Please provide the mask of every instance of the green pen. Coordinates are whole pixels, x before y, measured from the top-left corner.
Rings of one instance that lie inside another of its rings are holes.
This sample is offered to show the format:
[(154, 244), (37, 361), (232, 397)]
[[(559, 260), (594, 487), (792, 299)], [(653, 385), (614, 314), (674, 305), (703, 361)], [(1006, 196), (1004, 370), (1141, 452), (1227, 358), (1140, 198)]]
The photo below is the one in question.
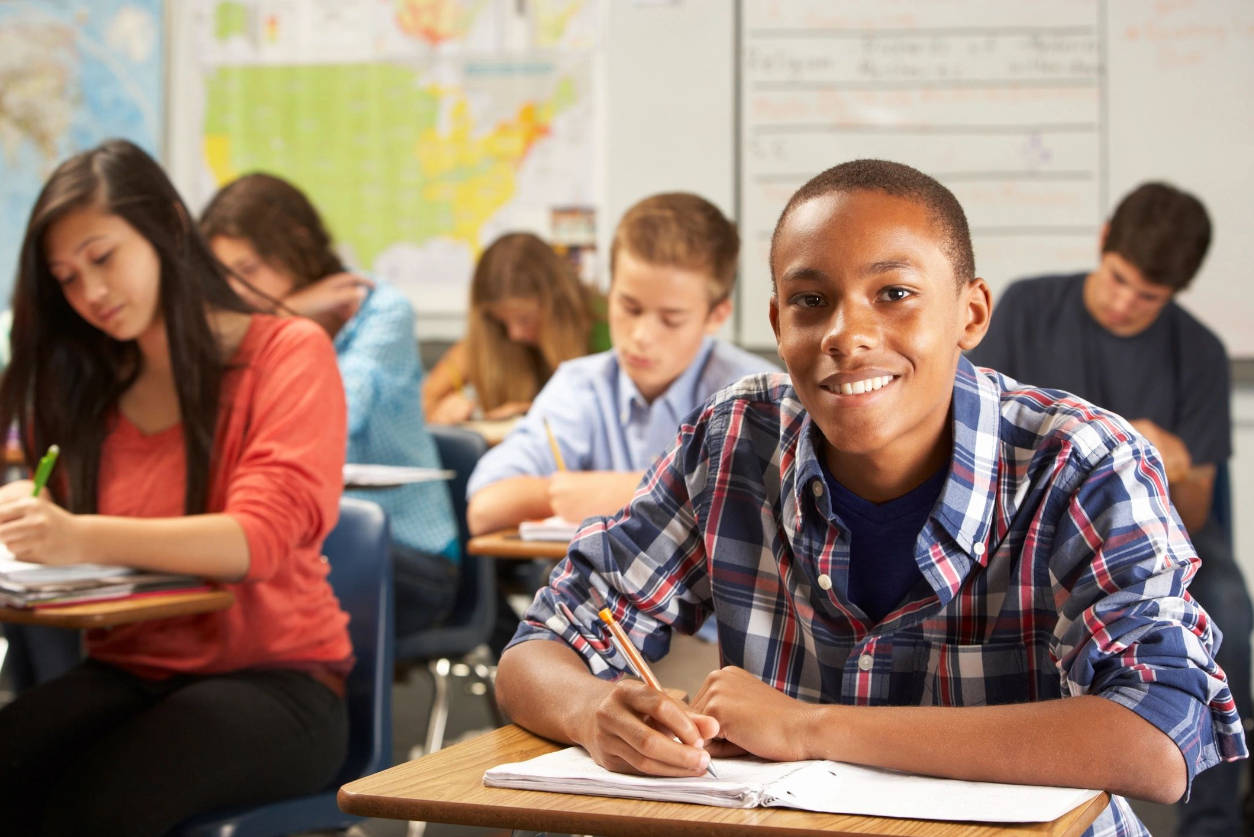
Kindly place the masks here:
[(51, 444), (44, 456), (40, 460), (37, 466), (34, 478), (34, 488), (32, 496), (37, 497), (45, 486), (58, 457), (59, 453), (59, 446), (55, 444)]

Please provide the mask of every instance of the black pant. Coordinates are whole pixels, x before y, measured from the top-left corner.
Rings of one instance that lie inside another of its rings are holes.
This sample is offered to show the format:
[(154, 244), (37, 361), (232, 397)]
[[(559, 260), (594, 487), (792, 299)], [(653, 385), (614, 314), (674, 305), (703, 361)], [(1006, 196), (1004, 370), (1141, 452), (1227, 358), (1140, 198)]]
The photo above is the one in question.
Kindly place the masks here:
[(280, 669), (241, 671), (217, 676), (181, 676), (158, 681), (141, 678), (90, 659), (64, 675), (28, 691), (0, 711), (0, 805), (6, 833), (28, 835), (160, 835), (191, 816), (234, 805), (260, 803), (322, 790), (334, 778), (347, 750), (347, 719), (344, 700), (305, 673)]

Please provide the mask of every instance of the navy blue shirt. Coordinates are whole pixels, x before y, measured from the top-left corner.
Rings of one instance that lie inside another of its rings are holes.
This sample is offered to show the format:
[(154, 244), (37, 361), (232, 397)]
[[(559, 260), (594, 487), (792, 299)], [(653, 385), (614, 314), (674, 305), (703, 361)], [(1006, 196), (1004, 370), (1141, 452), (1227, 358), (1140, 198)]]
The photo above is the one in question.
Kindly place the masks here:
[(907, 593), (918, 583), (926, 583), (916, 559), (916, 541), (939, 497), (949, 470), (943, 467), (919, 486), (898, 498), (882, 503), (876, 503), (863, 499), (839, 483), (823, 463), (822, 469), (830, 494), (832, 510), (850, 531), (849, 599), (865, 613), (873, 624), (877, 624), (907, 598)]

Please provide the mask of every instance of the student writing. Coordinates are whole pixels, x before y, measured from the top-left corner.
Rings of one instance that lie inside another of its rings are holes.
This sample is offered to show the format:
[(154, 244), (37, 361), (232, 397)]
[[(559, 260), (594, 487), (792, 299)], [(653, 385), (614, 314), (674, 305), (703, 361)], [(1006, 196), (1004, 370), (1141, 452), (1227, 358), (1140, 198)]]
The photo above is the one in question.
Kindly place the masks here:
[[(414, 330), (414, 312), (408, 300), (387, 282), (362, 278), (346, 271), (317, 210), (299, 188), (273, 175), (258, 173), (244, 176), (223, 187), (205, 208), (199, 225), (215, 254), (231, 270), (237, 289), (262, 309), (289, 310), (320, 322), (332, 337), (347, 399), (348, 419), (347, 462), (439, 468), (438, 451), (424, 424), (419, 400), (423, 376)], [(403, 637), (440, 622), (449, 613), (456, 596), (458, 551), (457, 532), (447, 485), (439, 481), (345, 493), (378, 503), (388, 513), (395, 575), (396, 633)]]
[(53, 440), (61, 447), (60, 463), (43, 497), (32, 498), (30, 481), (0, 487), (0, 539), (21, 559), (53, 564), (88, 561), (199, 575), (225, 583), (237, 599), (226, 611), (87, 632), (88, 659), (68, 673), (22, 694), (0, 710), (0, 805), (7, 829), (16, 834), (162, 835), (187, 816), (230, 805), (260, 802), (319, 790), (333, 777), (344, 756), (347, 735), (343, 688), (353, 660), (344, 615), (330, 588), (318, 549), (337, 517), (345, 439), (344, 397), (329, 339), (309, 320), (257, 315), (234, 293), (162, 169), (138, 147), (116, 139), (67, 160), (54, 171), (30, 213), (15, 290), (11, 362), (0, 385), (0, 424), (18, 423), (28, 464)]
[(487, 418), (507, 418), (524, 412), (561, 362), (610, 347), (604, 321), (604, 301), (595, 290), (580, 283), (571, 266), (541, 239), (530, 233), (508, 233), (497, 238), (480, 256), (472, 275), (466, 337), (450, 348), (432, 370), (423, 385), (423, 408), (432, 423), (457, 423), (480, 413)]
[[(576, 521), (595, 514), (607, 514), (621, 507), (630, 497), (645, 468), (671, 443), (681, 419), (717, 390), (743, 376), (773, 368), (768, 362), (712, 337), (729, 316), (739, 242), (734, 225), (711, 203), (689, 193), (664, 193), (637, 202), (620, 220), (611, 247), (611, 285), (608, 302), (612, 350), (564, 363), (545, 386), (520, 426), (481, 459), (468, 484), (468, 522), (472, 532), (486, 532), (554, 514)], [(558, 469), (545, 425), (547, 420), (567, 467)]]
[[(1226, 533), (1211, 511), (1216, 469), (1232, 455), (1227, 352), (1215, 334), (1176, 302), (1176, 295), (1190, 286), (1210, 245), (1212, 230), (1207, 210), (1195, 196), (1164, 183), (1145, 183), (1124, 197), (1101, 232), (1099, 264), (1089, 273), (1028, 278), (1011, 284), (999, 299), (986, 338), (967, 355), (973, 360), (1025, 382), (1067, 390), (1125, 417), (1155, 446), (1163, 460), (1171, 498), (1203, 563), (1189, 589), (1215, 620), (1225, 637), (1215, 657), (1226, 674), (1240, 713), (1250, 716), (1250, 636), (1254, 613)], [(1182, 806), (1176, 831), (1183, 836), (1242, 832), (1239, 786), (1243, 764), (1220, 764), (1196, 780), (1189, 803)]]
[[(1090, 834), (1146, 834), (1119, 793), (1174, 802), (1199, 771), (1247, 752), (1227, 683), (1210, 654), (1216, 638), (1208, 617), (1184, 590), (1198, 559), (1170, 509), (1162, 466), (1153, 449), (1122, 420), (1078, 399), (1025, 386), (973, 367), (960, 353), (980, 342), (991, 310), (987, 285), (976, 277), (965, 215), (951, 192), (912, 168), (882, 161), (854, 161), (819, 174), (791, 197), (776, 227), (771, 250), (772, 297), (769, 314), (789, 375), (751, 377), (717, 395), (683, 425), (677, 442), (648, 473), (629, 505), (613, 518), (588, 523), (529, 610), (498, 669), (497, 696), (511, 719), (549, 738), (581, 744), (606, 768), (663, 775), (698, 775), (710, 756), (745, 752), (775, 760), (825, 758), (956, 778), (1100, 788), (1116, 794)], [(725, 667), (710, 674), (688, 707), (620, 675), (626, 664), (594, 629), (587, 588), (598, 575), (617, 618), (649, 660), (664, 655), (672, 630), (691, 632), (713, 612)]]

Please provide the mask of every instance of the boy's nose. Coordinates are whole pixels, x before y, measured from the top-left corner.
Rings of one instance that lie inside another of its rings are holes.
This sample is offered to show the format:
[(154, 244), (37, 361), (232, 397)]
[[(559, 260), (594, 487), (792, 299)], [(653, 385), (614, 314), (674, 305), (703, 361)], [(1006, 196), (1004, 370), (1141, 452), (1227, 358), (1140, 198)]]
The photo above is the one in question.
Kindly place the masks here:
[(850, 355), (873, 346), (875, 342), (874, 318), (866, 311), (855, 305), (840, 305), (835, 308), (827, 330), (823, 337), (821, 348), (826, 354)]

